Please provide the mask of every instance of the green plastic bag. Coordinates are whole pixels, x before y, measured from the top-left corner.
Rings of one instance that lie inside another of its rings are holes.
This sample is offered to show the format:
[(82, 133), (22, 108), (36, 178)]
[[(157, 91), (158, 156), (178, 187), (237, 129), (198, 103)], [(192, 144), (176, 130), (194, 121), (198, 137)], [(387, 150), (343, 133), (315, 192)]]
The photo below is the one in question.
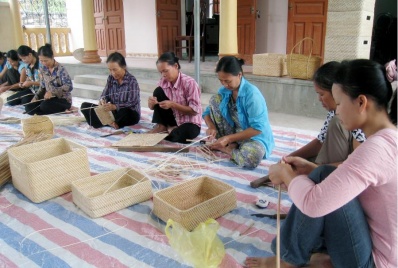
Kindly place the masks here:
[(184, 260), (186, 262), (196, 268), (216, 268), (223, 260), (225, 253), (224, 245), (217, 235), (217, 231), (219, 227), (218, 222), (213, 219), (209, 219), (205, 222), (200, 223), (191, 233), (183, 227), (177, 222), (175, 222), (171, 219), (169, 219), (165, 228), (165, 232), (171, 246)]

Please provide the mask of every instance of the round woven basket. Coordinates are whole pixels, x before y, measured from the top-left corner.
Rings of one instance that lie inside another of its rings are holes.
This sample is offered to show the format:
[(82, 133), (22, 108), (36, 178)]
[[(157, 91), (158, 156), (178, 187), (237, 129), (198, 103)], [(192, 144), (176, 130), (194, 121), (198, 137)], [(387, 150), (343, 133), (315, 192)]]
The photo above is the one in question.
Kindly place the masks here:
[(41, 116), (35, 115), (29, 118), (21, 120), (22, 128), (24, 136), (31, 134), (45, 133), (47, 134), (54, 135), (54, 127), (53, 123), (50, 119), (50, 118), (46, 116)]

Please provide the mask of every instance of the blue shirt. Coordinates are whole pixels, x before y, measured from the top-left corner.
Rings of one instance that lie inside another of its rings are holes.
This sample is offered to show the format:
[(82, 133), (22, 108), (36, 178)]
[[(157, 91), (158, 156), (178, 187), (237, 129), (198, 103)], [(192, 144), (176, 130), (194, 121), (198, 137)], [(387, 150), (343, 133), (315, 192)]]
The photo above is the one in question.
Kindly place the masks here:
[[(18, 71), (20, 74), (25, 67), (26, 69), (26, 64), (24, 62), (20, 61), (19, 60)], [(11, 64), (7, 61), (6, 64), (6, 68), (7, 66), (8, 70), (11, 70), (13, 68)]]
[[(269, 122), (266, 102), (263, 96), (257, 87), (252, 84), (242, 77), (236, 101), (236, 105), (237, 109), (239, 122), (242, 129), (252, 128), (262, 133), (250, 138), (262, 143), (266, 150), (265, 158), (269, 157), (275, 145), (272, 130)], [(232, 95), (232, 91), (224, 87), (221, 87), (218, 92), (222, 97), (220, 105), (220, 111), (222, 115), (231, 126), (235, 126), (228, 108), (228, 103)], [(208, 106), (201, 116), (210, 115), (210, 107)]]
[(105, 88), (101, 94), (101, 98), (105, 99), (106, 102), (110, 102), (116, 106), (118, 111), (121, 108), (129, 108), (134, 111), (136, 111), (139, 115), (141, 114), (140, 103), (140, 89), (137, 81), (135, 77), (126, 70), (122, 83), (119, 85), (118, 81), (111, 75), (109, 75)]
[[(43, 67), (41, 63), (37, 60), (36, 64), (31, 69), (29, 65), (26, 65), (26, 72), (27, 78), (31, 81), (35, 82), (40, 81), (39, 72), (39, 68), (41, 68)], [(38, 85), (36, 86), (31, 86), (31, 89), (35, 92), (37, 92), (40, 86)]]

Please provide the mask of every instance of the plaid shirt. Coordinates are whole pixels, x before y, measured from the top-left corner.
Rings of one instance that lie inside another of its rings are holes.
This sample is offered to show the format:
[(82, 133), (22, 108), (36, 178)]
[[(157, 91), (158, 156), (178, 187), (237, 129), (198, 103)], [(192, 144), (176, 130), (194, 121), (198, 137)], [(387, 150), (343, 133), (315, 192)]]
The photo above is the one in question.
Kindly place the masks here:
[(170, 82), (163, 78), (160, 81), (158, 85), (163, 89), (167, 97), (172, 101), (181, 105), (191, 107), (196, 113), (196, 115), (190, 115), (184, 114), (177, 110), (173, 108), (173, 113), (176, 120), (178, 126), (185, 123), (192, 123), (197, 125), (201, 127), (202, 118), (201, 117), (202, 111), (201, 100), (200, 98), (201, 94), (199, 86), (193, 78), (180, 72), (178, 77), (174, 85)]
[(140, 100), (140, 89), (137, 81), (135, 77), (126, 70), (122, 83), (119, 85), (118, 81), (111, 75), (109, 75), (105, 88), (101, 94), (101, 98), (105, 99), (106, 101), (116, 105), (117, 109), (118, 110), (122, 108), (129, 108), (134, 111), (141, 115)]
[(73, 86), (71, 78), (65, 68), (56, 61), (52, 74), (46, 66), (42, 66), (39, 70), (40, 84), (40, 88), (37, 92), (38, 99), (40, 99), (44, 96), (45, 92), (50, 92), (58, 98), (62, 98), (66, 99), (70, 103), (72, 103), (72, 98), (71, 91), (73, 90)]

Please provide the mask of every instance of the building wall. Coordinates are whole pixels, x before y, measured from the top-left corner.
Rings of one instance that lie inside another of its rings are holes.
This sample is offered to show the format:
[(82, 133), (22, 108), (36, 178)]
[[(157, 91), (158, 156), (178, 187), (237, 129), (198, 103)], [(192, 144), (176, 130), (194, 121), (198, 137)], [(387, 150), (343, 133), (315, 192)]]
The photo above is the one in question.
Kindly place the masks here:
[(288, 0), (257, 0), (257, 8), (260, 12), (260, 18), (257, 19), (256, 28), (256, 49), (255, 53), (278, 53), (285, 54), (286, 50), (287, 40), (286, 41), (287, 33), (288, 11)]
[(8, 1), (0, 1), (0, 16), (1, 20), (0, 33), (0, 51), (5, 52), (9, 51), (11, 49), (16, 49), (19, 45), (15, 44), (14, 30), (13, 20), (11, 14), (10, 7)]
[(155, 0), (148, 0), (144, 1), (140, 0), (123, 0), (124, 10), (125, 37), (126, 47), (126, 52), (127, 56), (156, 57), (157, 57), (157, 42), (156, 9), (156, 4)]
[(71, 30), (71, 37), (70, 41), (71, 47), (71, 51), (73, 51), (79, 48), (84, 48), (84, 41), (82, 25), (82, 6), (81, 1), (83, 0), (68, 0), (64, 2), (66, 2), (68, 25)]

